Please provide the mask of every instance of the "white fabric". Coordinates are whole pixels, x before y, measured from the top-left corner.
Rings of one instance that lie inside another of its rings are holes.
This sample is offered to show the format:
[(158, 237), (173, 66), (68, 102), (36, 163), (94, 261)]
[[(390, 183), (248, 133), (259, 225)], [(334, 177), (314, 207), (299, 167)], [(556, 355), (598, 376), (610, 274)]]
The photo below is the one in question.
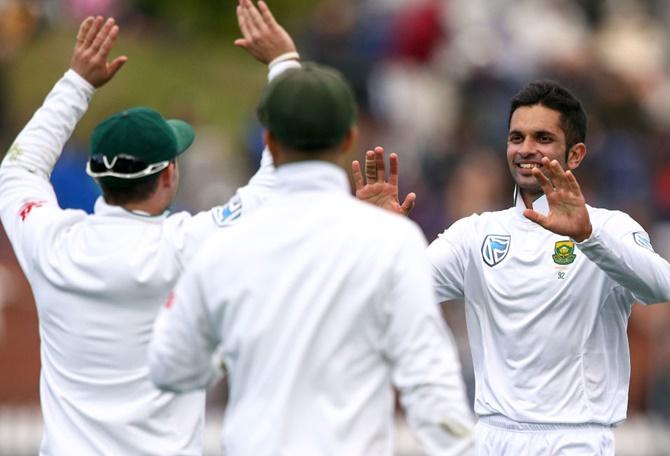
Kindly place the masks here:
[[(440, 301), (457, 298), (465, 298), (467, 326), (476, 380), (475, 412), (479, 415), (499, 414), (516, 421), (534, 423), (588, 423), (615, 424), (625, 420), (630, 367), (626, 328), (632, 304), (635, 300), (652, 303), (670, 300), (670, 264), (637, 241), (644, 230), (625, 213), (587, 207), (594, 230), (590, 239), (574, 246), (572, 263), (558, 264), (554, 259), (556, 242), (570, 239), (551, 233), (522, 216), (523, 204), (519, 197), (517, 206), (503, 211), (471, 216), (457, 221), (431, 244), (428, 251), (433, 267), (434, 282)], [(545, 196), (535, 202), (534, 209), (545, 214), (548, 210)], [(509, 236), (509, 249), (504, 257), (505, 236)], [(492, 245), (488, 236), (497, 236), (498, 245)]]
[(38, 310), (42, 367), (40, 385), (44, 430), (41, 451), (42, 455), (201, 454), (204, 405), (204, 392), (176, 395), (157, 390), (150, 380), (146, 354), (155, 318), (166, 296), (175, 283), (185, 263), (206, 237), (262, 203), (272, 187), (274, 170), (268, 160), (249, 186), (240, 190), (231, 203), (193, 216), (183, 213), (153, 217), (135, 214), (98, 199), (93, 216), (79, 210), (61, 210), (48, 179), (65, 143), (86, 110), (94, 89), (71, 69), (55, 86), (44, 103), (17, 138), (0, 167), (0, 215), (19, 262), (31, 285)]
[(475, 428), (477, 456), (515, 456), (519, 455), (530, 456), (534, 455), (541, 456), (553, 455), (570, 456), (615, 456), (614, 434), (611, 428), (595, 425), (565, 425), (561, 426), (539, 425), (511, 426), (489, 423), (483, 418), (477, 424)]
[(406, 219), (358, 201), (350, 195), (346, 174), (334, 165), (323, 162), (284, 164), (278, 168), (279, 193), (266, 206), (227, 231), (225, 237), (214, 235), (197, 254), (177, 286), (173, 305), (160, 311), (149, 356), (153, 379), (162, 387), (183, 392), (207, 386), (211, 353), (222, 352), (229, 374), (230, 395), (223, 427), (223, 444), (225, 455), (332, 455), (392, 455), (393, 396), (391, 385), (398, 386), (410, 425), (427, 454), (462, 454), (472, 450), (471, 419), (454, 344), (434, 302), (424, 240), (416, 225)]

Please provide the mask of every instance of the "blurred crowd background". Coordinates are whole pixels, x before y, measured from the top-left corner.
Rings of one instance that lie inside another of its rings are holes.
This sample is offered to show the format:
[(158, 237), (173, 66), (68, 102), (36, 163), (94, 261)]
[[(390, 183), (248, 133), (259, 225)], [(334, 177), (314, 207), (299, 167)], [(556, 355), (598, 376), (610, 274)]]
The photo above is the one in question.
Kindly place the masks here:
[[(458, 218), (478, 212), (509, 207), (513, 188), (505, 159), (509, 99), (529, 81), (542, 78), (559, 80), (582, 100), (589, 116), (588, 156), (576, 174), (589, 205), (623, 210), (633, 216), (650, 234), (657, 253), (670, 260), (670, 1), (656, 0), (268, 0), (270, 6), (295, 39), (303, 58), (338, 67), (354, 86), (359, 101), (361, 137), (357, 151), (351, 158), (361, 158), (365, 150), (381, 144), (401, 157), (401, 192), (415, 191), (419, 197), (412, 217), (421, 225), (429, 241)], [(130, 106), (145, 105), (194, 123), (197, 135), (193, 150), (182, 159), (182, 185), (176, 210), (201, 210), (223, 202), (256, 170), (262, 146), (254, 107), (267, 70), (231, 43), (237, 34), (234, 0), (171, 1), (167, 0), (0, 0), (0, 148), (5, 151), (68, 64), (78, 21), (90, 14), (114, 15), (122, 28), (116, 53), (129, 55), (129, 62), (115, 80), (97, 94), (52, 176), (62, 205), (90, 210), (98, 193), (95, 185), (84, 173), (88, 136), (93, 126), (105, 116)], [(670, 455), (670, 305), (647, 307), (635, 305), (629, 327), (632, 368), (628, 423), (619, 430), (618, 455)], [(39, 337), (30, 292), (3, 233), (0, 237), (0, 454), (4, 435), (17, 440), (12, 425), (28, 407), (38, 405)], [(466, 380), (472, 394), (473, 381), (461, 302), (445, 303), (443, 312), (459, 343)], [(224, 387), (214, 388), (210, 401), (215, 412), (225, 400)]]

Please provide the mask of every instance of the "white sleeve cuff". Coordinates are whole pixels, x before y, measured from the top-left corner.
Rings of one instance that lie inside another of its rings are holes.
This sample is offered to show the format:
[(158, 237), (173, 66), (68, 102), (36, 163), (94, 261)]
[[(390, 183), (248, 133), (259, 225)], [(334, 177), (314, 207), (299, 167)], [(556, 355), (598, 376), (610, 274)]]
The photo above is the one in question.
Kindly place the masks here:
[(95, 91), (95, 87), (91, 84), (73, 69), (68, 69), (64, 75), (64, 78), (68, 80), (74, 84), (78, 88), (82, 89), (86, 94), (89, 98)]
[(300, 62), (295, 58), (290, 58), (286, 60), (278, 60), (283, 56), (281, 56), (276, 59), (272, 61), (269, 65), (268, 81), (272, 81), (276, 77), (282, 73), (289, 69), (296, 68), (300, 68), (301, 66)]

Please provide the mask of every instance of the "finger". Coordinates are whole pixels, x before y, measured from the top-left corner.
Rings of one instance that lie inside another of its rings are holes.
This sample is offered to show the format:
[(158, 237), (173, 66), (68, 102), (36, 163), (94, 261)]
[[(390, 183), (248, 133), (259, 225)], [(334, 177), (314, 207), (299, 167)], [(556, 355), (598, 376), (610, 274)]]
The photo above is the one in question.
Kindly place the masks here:
[(77, 44), (84, 43), (89, 30), (96, 18), (89, 16), (82, 22), (78, 31), (76, 39)]
[(396, 153), (392, 153), (389, 157), (389, 184), (398, 187), (398, 172), (399, 168), (398, 157)]
[(549, 165), (549, 168), (552, 175), (552, 182), (556, 188), (563, 189), (567, 187), (567, 183), (566, 179), (565, 172), (557, 160), (552, 160)]
[(568, 187), (568, 188), (570, 192), (581, 196), (582, 194), (580, 186), (571, 170), (568, 170), (565, 174)]
[(377, 180), (383, 182), (385, 177), (385, 171), (384, 150), (382, 147), (378, 146), (374, 150), (375, 157), (376, 175)]
[(534, 168), (532, 171), (533, 176), (537, 179), (545, 195), (548, 195), (554, 191), (554, 188), (551, 181), (538, 168)]
[(93, 42), (104, 22), (104, 18), (101, 16), (97, 16), (92, 22), (90, 27), (87, 32), (84, 42), (84, 44), (86, 47), (90, 46)]
[(254, 30), (259, 31), (265, 29), (265, 25), (262, 17), (260, 13), (252, 1), (246, 1), (246, 8), (245, 8), (250, 25)]
[(258, 8), (261, 14), (261, 16), (265, 23), (270, 26), (277, 24), (277, 23), (272, 13), (267, 5), (265, 1), (261, 0), (258, 3)]
[(530, 220), (538, 224), (543, 227), (546, 227), (547, 217), (531, 209), (525, 209), (523, 213), (524, 216)]
[(405, 215), (408, 215), (414, 207), (415, 205), (416, 198), (416, 194), (414, 192), (410, 192), (405, 198), (401, 206), (401, 209)]
[(362, 189), (365, 184), (361, 171), (360, 164), (358, 160), (354, 160), (351, 165), (352, 169), (352, 173), (355, 190), (358, 191)]
[(372, 183), (376, 182), (377, 178), (377, 173), (375, 156), (375, 152), (371, 150), (366, 151), (365, 168), (366, 179), (367, 183)]
[(105, 21), (103, 26), (95, 38), (91, 47), (92, 50), (97, 54), (100, 50), (103, 44), (109, 35), (111, 30), (114, 26), (114, 18), (110, 18)]
[(102, 43), (99, 50), (97, 54), (102, 60), (106, 62), (110, 53), (114, 43), (118, 35), (119, 29), (118, 25), (113, 25), (109, 31), (109, 32)]
[(249, 26), (247, 18), (247, 14), (244, 8), (239, 4), (236, 9), (237, 16), (238, 20), (238, 25), (242, 34), (243, 38), (248, 38), (250, 33), (249, 30)]

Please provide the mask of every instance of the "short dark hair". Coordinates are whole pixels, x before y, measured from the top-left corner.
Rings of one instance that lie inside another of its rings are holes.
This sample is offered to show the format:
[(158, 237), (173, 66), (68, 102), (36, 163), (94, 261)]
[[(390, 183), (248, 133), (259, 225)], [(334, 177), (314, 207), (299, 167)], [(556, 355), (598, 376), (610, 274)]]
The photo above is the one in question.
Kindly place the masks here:
[(147, 199), (155, 192), (158, 187), (159, 176), (165, 171), (162, 171), (131, 183), (129, 182), (122, 186), (114, 185), (102, 180), (98, 180), (104, 199), (108, 204), (122, 206), (131, 203), (135, 203), (143, 201)]
[(560, 126), (566, 137), (566, 144), (568, 148), (580, 142), (585, 142), (587, 121), (586, 113), (578, 99), (569, 91), (554, 81), (548, 80), (538, 80), (530, 83), (514, 96), (511, 101), (508, 122), (509, 126), (513, 114), (518, 107), (541, 105), (560, 113)]

